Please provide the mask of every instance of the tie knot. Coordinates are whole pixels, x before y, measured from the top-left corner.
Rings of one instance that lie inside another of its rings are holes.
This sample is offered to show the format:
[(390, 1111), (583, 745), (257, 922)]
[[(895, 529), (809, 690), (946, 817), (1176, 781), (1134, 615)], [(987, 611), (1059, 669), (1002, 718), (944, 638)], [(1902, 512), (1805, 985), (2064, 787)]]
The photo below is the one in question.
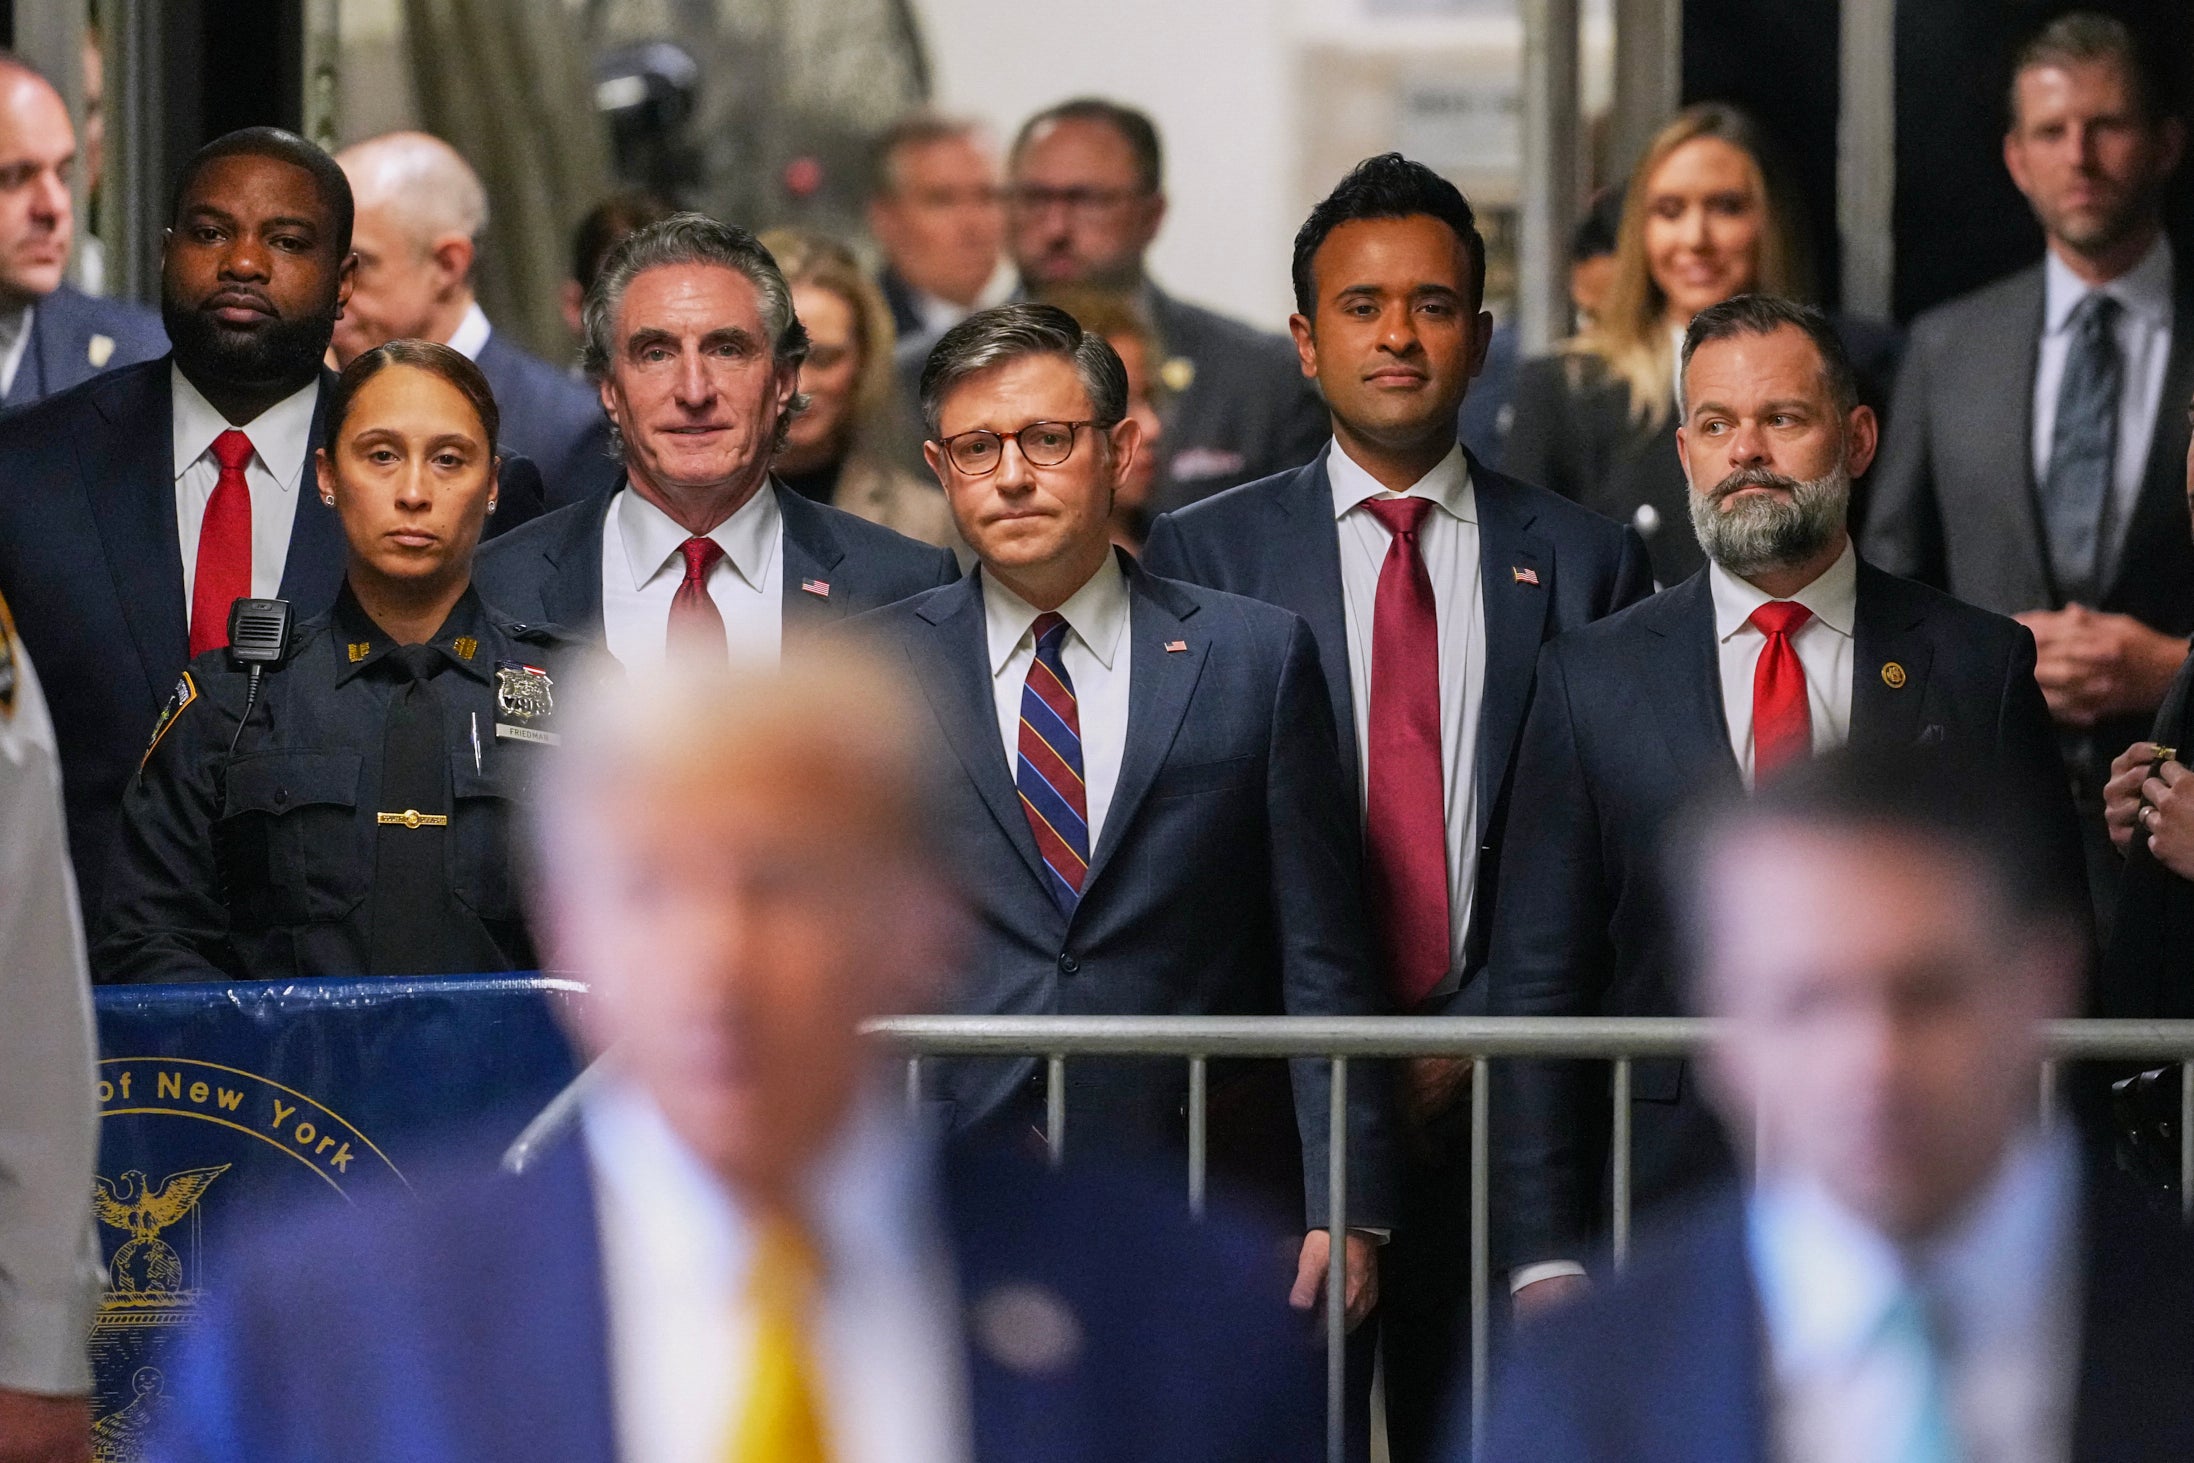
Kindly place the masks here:
[(1795, 601), (1771, 601), (1758, 607), (1749, 618), (1749, 622), (1770, 638), (1790, 635), (1812, 618), (1812, 612), (1804, 605)]
[(809, 1235), (797, 1223), (782, 1217), (771, 1217), (758, 1225), (748, 1280), (751, 1301), (760, 1308), (785, 1310), (802, 1308), (812, 1296), (820, 1278), (821, 1262)]
[(2102, 290), (2095, 290), (2086, 295), (2074, 309), (2070, 322), (2075, 330), (2096, 334), (2104, 333), (2112, 328), (2122, 307), (2116, 297)]
[(254, 453), (253, 445), (245, 432), (232, 428), (223, 431), (215, 438), (211, 446), (211, 451), (223, 472), (234, 472), (246, 466)]
[(434, 676), (444, 663), (444, 656), (430, 643), (399, 646), (391, 658), (403, 671), (407, 680), (423, 682)]
[(1410, 538), (1419, 532), (1433, 505), (1431, 499), (1415, 496), (1366, 500), (1364, 505), (1393, 535)]
[(689, 583), (703, 583), (716, 562), (724, 557), (724, 550), (715, 540), (705, 537), (692, 537), (681, 543), (680, 550), (686, 565), (685, 581)]
[(1055, 649), (1064, 637), (1069, 624), (1060, 613), (1055, 611), (1041, 613), (1032, 625), (1036, 645), (1041, 650)]

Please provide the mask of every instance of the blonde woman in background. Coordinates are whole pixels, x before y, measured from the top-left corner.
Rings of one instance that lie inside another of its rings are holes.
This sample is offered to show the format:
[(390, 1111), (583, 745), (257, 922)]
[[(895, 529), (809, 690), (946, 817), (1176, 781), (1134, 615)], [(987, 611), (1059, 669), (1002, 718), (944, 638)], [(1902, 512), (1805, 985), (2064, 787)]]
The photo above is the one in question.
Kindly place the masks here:
[(906, 416), (896, 391), (893, 364), (895, 334), (889, 307), (850, 249), (836, 239), (808, 231), (778, 228), (760, 236), (789, 283), (796, 315), (809, 332), (810, 350), (800, 374), (800, 390), (810, 396), (810, 407), (794, 420), (772, 466), (776, 477), (788, 488), (812, 500), (842, 509), (918, 540), (964, 553), (941, 490), (903, 466), (921, 433)]

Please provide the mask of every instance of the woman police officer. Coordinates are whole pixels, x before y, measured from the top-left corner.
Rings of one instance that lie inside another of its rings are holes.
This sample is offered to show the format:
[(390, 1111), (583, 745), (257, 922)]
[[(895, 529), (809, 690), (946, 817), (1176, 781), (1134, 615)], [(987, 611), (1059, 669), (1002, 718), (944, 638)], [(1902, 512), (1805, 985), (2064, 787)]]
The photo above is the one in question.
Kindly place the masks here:
[(232, 646), (199, 655), (178, 682), (124, 800), (124, 825), (92, 951), (96, 978), (110, 982), (465, 973), (531, 968), (536, 963), (511, 865), (512, 820), (536, 759), (554, 753), (557, 685), (574, 647), (559, 631), (513, 623), (482, 602), (470, 583), (472, 558), (497, 492), (499, 415), (487, 382), (473, 363), (442, 345), (399, 339), (355, 358), (331, 393), (316, 468), (321, 499), (339, 514), (349, 550), (345, 581), (330, 612), (303, 623), (261, 679)]

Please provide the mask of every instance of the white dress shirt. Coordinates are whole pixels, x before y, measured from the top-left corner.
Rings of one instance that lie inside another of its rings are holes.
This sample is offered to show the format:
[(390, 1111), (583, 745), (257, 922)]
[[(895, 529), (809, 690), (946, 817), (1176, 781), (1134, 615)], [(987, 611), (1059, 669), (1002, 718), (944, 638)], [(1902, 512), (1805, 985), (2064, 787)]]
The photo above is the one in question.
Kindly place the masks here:
[[(1096, 574), (1058, 608), (1069, 628), (1060, 652), (1076, 697), (1087, 804), (1090, 854), (1094, 854), (1118, 780), (1129, 723), (1131, 641), (1129, 592), (1117, 558), (1109, 552)], [(984, 569), (982, 582), (987, 642), (997, 718), (1009, 772), (1017, 770), (1022, 697), (1027, 676), (1036, 659), (1033, 626), (1039, 612)]]
[[(1839, 558), (1813, 582), (1789, 597), (1813, 613), (1789, 638), (1803, 670), (1811, 716), (1812, 748), (1817, 754), (1843, 744), (1849, 739), (1853, 693), (1857, 560), (1848, 540)], [(1754, 695), (1757, 664), (1767, 644), (1766, 634), (1749, 623), (1750, 614), (1774, 597), (1712, 562), (1708, 571), (1715, 618), (1721, 687), (1730, 743), (1748, 789), (1754, 779)]]
[(480, 351), (486, 344), (492, 332), (490, 322), (476, 301), (469, 305), (467, 311), (445, 344), (469, 360), (476, 360)]
[[(319, 388), (318, 378), (240, 427), (254, 448), (244, 471), (251, 504), (252, 550), (252, 598), (275, 598), (279, 592), (301, 492), (317, 492), (317, 484), (302, 482)], [(192, 603), (200, 535), (207, 504), (219, 480), (220, 468), (211, 451), (214, 440), (233, 425), (171, 364), (172, 456), (185, 609)], [(325, 511), (316, 502), (311, 511)]]
[(1339, 540), (1350, 683), (1359, 766), (1360, 814), (1368, 807), (1372, 659), (1378, 579), (1393, 535), (1363, 503), (1412, 495), (1434, 502), (1418, 535), (1418, 547), (1432, 585), (1436, 610), (1442, 765), (1450, 919), (1451, 967), (1432, 995), (1452, 994), (1459, 984), (1474, 895), (1478, 851), (1475, 765), (1483, 697), (1486, 653), (1480, 536), (1467, 460), (1458, 446), (1403, 494), (1390, 493), (1334, 441), (1328, 452), (1327, 465)]
[(0, 396), (5, 396), (12, 388), (26, 355), (34, 319), (35, 306), (27, 304), (0, 316)]
[[(680, 548), (692, 534), (628, 485), (618, 491), (608, 510), (603, 538), (602, 605), (607, 650), (628, 669), (660, 664), (666, 657), (670, 609), (687, 567)], [(732, 659), (775, 663), (781, 651), (783, 607), (782, 519), (773, 479), (706, 536), (725, 550), (707, 576), (706, 587), (725, 624), (727, 646)]]
[(1891, 1305), (1913, 1284), (1926, 1291), (1940, 1312), (1946, 1343), (1938, 1361), (1948, 1413), (1967, 1463), (2067, 1463), (2075, 1396), (2080, 1282), (2077, 1163), (2069, 1143), (2035, 1136), (2020, 1143), (1987, 1190), (1948, 1235), (1914, 1253), (1902, 1253), (1816, 1185), (1766, 1179), (1748, 1208), (1748, 1249), (1765, 1322), (1770, 1455), (1782, 1463), (1872, 1463), (1895, 1456), (1921, 1405), (1923, 1378), (1910, 1363), (1875, 1342)]
[[(2098, 288), (2122, 305), (2114, 327), (2122, 366), (2108, 539), (2102, 544), (2104, 566), (2114, 563), (2145, 474), (2163, 393), (2173, 331), (2174, 262), (2170, 243), (2161, 236), (2135, 268)], [(2072, 338), (2071, 315), (2092, 290), (2051, 250), (2045, 254), (2043, 331), (2040, 339), (2034, 388), (2032, 450), (2036, 483), (2046, 489), (2061, 386)]]
[[(629, 1088), (611, 1086), (589, 1098), (584, 1130), (596, 1189), (608, 1316), (608, 1359), (620, 1456), (649, 1463), (721, 1463), (744, 1404), (753, 1363), (755, 1319), (744, 1294), (754, 1241), (749, 1214), (669, 1129), (652, 1103)], [(965, 1463), (972, 1451), (958, 1289), (936, 1215), (936, 1178), (920, 1142), (886, 1116), (891, 1106), (880, 1096), (860, 1106), (851, 1129), (817, 1168), (807, 1214), (823, 1269), (817, 1311), (808, 1336), (831, 1454), (839, 1463)]]

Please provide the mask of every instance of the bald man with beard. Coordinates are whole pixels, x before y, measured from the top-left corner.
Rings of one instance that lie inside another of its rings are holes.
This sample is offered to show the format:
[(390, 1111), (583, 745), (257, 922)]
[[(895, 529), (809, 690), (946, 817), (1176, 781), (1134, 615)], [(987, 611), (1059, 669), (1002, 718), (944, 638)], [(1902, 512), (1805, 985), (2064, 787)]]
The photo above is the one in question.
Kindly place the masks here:
[(609, 424), (592, 390), (494, 329), (476, 299), (472, 276), (490, 211), (479, 176), (451, 145), (426, 133), (396, 131), (353, 145), (336, 155), (356, 196), (357, 289), (335, 332), (332, 353), (337, 366), (390, 339), (417, 338), (444, 344), (473, 360), (487, 377), (503, 416), (501, 447), (538, 463), (550, 509), (580, 500), (612, 486), (619, 468), (609, 449)]

